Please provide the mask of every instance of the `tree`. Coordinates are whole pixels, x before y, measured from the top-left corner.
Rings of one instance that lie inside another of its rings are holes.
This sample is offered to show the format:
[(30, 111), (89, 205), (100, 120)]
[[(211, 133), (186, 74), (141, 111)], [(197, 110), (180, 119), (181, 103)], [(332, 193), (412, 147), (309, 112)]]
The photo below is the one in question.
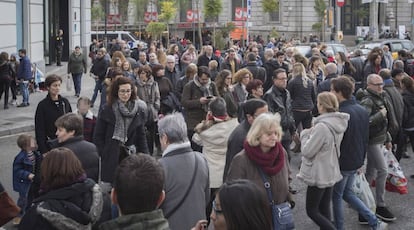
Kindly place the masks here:
[(267, 13), (271, 13), (279, 9), (279, 0), (262, 0), (262, 7), (264, 12)]
[(217, 18), (222, 11), (223, 7), (222, 6), (222, 1), (220, 0), (205, 0), (204, 3), (204, 14), (206, 18), (213, 19), (214, 23), (213, 28), (213, 46), (216, 46), (216, 33), (215, 29), (216, 29)]
[(169, 46), (169, 34), (170, 36), (169, 25), (170, 21), (176, 17), (177, 9), (175, 6), (175, 1), (170, 0), (166, 0), (161, 2), (161, 14), (159, 15), (159, 19), (165, 22), (168, 34), (167, 39), (167, 49)]
[[(100, 3), (97, 3), (93, 5), (91, 9), (91, 18), (93, 22), (94, 20), (96, 27), (96, 31), (98, 31), (98, 25), (101, 20), (104, 19), (105, 15), (104, 9), (102, 7)], [(97, 38), (98, 40), (98, 37)]]
[(123, 31), (125, 26), (125, 21), (127, 21), (128, 16), (128, 12), (129, 0), (118, 0), (118, 11), (120, 15), (121, 23), (121, 27)]
[(355, 12), (359, 20), (359, 25), (362, 26), (363, 26), (364, 22), (365, 19), (369, 16), (369, 12), (367, 8), (361, 5), (360, 6)]
[[(315, 4), (314, 9), (316, 13), (318, 18), (318, 22), (317, 22), (312, 25), (312, 29), (314, 29), (322, 35), (323, 32), (326, 25), (324, 21), (325, 20), (324, 18), (327, 8), (326, 4), (324, 0), (315, 0)], [(321, 38), (324, 36), (320, 36)]]
[(146, 31), (152, 35), (154, 39), (155, 39), (159, 38), (161, 41), (161, 36), (163, 32), (166, 28), (166, 24), (161, 22), (151, 22), (147, 25), (146, 30)]
[(144, 21), (144, 15), (146, 11), (146, 8), (149, 2), (149, 0), (133, 0), (133, 2), (132, 2), (135, 6), (135, 10), (134, 14), (135, 18), (135, 22)]

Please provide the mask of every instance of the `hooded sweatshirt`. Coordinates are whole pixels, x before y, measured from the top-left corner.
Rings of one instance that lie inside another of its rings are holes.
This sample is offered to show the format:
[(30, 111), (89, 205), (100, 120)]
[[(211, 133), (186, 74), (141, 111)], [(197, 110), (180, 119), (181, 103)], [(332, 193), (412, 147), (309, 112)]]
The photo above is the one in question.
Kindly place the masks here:
[(300, 171), (297, 177), (305, 182), (309, 186), (315, 186), (319, 188), (324, 188), (333, 186), (334, 184), (342, 179), (338, 160), (340, 156), (340, 145), (343, 138), (343, 135), (347, 128), (349, 118), (349, 114), (338, 112), (334, 112), (330, 113), (325, 113), (315, 118), (314, 126), (312, 128), (303, 130), (301, 134), (301, 151), (303, 155)]

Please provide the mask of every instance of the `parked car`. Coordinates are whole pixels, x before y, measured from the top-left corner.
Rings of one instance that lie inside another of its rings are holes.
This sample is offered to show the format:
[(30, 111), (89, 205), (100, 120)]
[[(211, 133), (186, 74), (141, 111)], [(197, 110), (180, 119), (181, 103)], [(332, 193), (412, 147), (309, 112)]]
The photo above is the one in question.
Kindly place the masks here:
[(367, 41), (363, 42), (356, 47), (356, 49), (360, 49), (364, 55), (365, 57), (373, 48), (378, 47), (382, 47), (383, 45), (387, 45), (390, 49), (390, 51), (392, 54), (393, 59), (396, 59), (398, 56), (398, 51), (404, 49), (412, 53), (414, 52), (414, 45), (410, 40), (398, 39), (386, 39), (388, 40)]
[[(134, 33), (127, 31), (107, 31), (106, 35), (109, 42), (113, 39), (118, 39), (126, 41), (130, 48), (131, 49), (136, 48), (139, 44), (144, 48), (142, 49), (147, 49), (148, 45), (146, 42), (139, 40), (139, 39)], [(103, 39), (106, 32), (102, 31), (91, 31), (91, 40), (96, 39)]]
[[(347, 48), (344, 44), (338, 43), (325, 43), (327, 46), (327, 51), (329, 51), (333, 53), (334, 55), (341, 51), (341, 52), (345, 53), (346, 56), (349, 57), (349, 53)], [(311, 50), (310, 44), (301, 44), (293, 47), (298, 51), (298, 52), (304, 56), (310, 52)]]

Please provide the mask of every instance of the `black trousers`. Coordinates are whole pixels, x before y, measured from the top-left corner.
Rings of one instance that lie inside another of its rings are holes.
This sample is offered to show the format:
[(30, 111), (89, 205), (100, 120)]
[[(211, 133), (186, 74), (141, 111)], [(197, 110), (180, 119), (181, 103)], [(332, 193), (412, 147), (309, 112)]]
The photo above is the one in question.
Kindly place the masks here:
[(56, 61), (57, 65), (61, 65), (62, 51), (63, 48), (59, 47), (57, 47), (56, 50)]

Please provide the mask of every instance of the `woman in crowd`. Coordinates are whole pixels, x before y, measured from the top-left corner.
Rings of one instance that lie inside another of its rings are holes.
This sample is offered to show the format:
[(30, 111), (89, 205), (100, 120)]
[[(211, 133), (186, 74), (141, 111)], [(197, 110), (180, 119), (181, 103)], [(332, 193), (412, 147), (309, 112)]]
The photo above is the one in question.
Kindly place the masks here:
[(181, 56), (178, 45), (176, 44), (172, 44), (169, 49), (167, 53), (167, 55), (173, 55), (175, 59), (175, 68), (178, 72), (179, 71), (181, 70), (180, 66), (180, 62)]
[(16, 58), (17, 54), (11, 54), (10, 59), (10, 64), (14, 73), (13, 77), (11, 80), (10, 88), (11, 90), (12, 96), (12, 100), (10, 103), (10, 104), (15, 105), (17, 105), (17, 85), (17, 77), (16, 75), (19, 63), (18, 58)]
[(180, 78), (177, 82), (176, 91), (177, 95), (179, 98), (179, 100), (181, 100), (181, 96), (183, 92), (184, 87), (188, 82), (192, 81), (197, 74), (197, 72), (198, 68), (196, 64), (192, 63), (190, 63), (187, 67), (185, 71), (185, 75)]
[(308, 76), (313, 82), (315, 89), (315, 93), (317, 88), (317, 87), (321, 81), (322, 82), (324, 80), (325, 76), (323, 69), (324, 69), (324, 64), (322, 59), (320, 56), (314, 55), (309, 60), (308, 70), (307, 74)]
[[(112, 56), (110, 65), (112, 66), (110, 67), (114, 67), (116, 66), (120, 68), (122, 67), (122, 63), (126, 61), (127, 61), (124, 55), (121, 51), (115, 51)], [(118, 63), (119, 62), (121, 63)]]
[(235, 100), (233, 94), (232, 79), (231, 72), (228, 70), (221, 70), (217, 76), (215, 81), (218, 92), (220, 96), (224, 99), (226, 103), (226, 107), (228, 115), (232, 117), (237, 117), (238, 105)]
[(292, 57), (292, 65), (296, 63), (302, 63), (307, 70), (309, 62), (308, 59), (306, 57), (299, 53), (295, 53)]
[(7, 52), (1, 52), (0, 55), (0, 98), (2, 97), (4, 92), (4, 109), (8, 109), (9, 97), (9, 90), (12, 78), (13, 78), (13, 74), (14, 74), (11, 66), (9, 62), (9, 56)]
[[(271, 215), (270, 210), (266, 207), (268, 203), (266, 197), (254, 183), (249, 180), (237, 179), (223, 184), (215, 196), (214, 200), (212, 203), (213, 208), (210, 216), (214, 229), (215, 230), (249, 230), (253, 229), (270, 230), (272, 229)], [(200, 220), (192, 230), (204, 230), (207, 223), (207, 220)]]
[(292, 110), (295, 121), (295, 125), (297, 128), (299, 124), (302, 123), (303, 130), (311, 127), (312, 117), (312, 110), (314, 107), (316, 100), (315, 90), (311, 80), (307, 77), (305, 68), (302, 63), (294, 63), (292, 70), (292, 77), (288, 84), (287, 88), (290, 93), (292, 101)]
[(413, 150), (414, 148), (414, 80), (409, 76), (404, 76), (401, 81), (402, 91), (403, 89), (402, 94), (404, 102), (404, 111), (403, 122), (402, 122), (405, 132), (409, 138)]
[(337, 63), (338, 74), (341, 75), (348, 75), (354, 78), (355, 78), (356, 70), (352, 64), (343, 52), (339, 51), (335, 56), (335, 59)]
[(382, 58), (381, 54), (379, 52), (375, 52), (371, 51), (368, 55), (366, 64), (364, 68), (364, 87), (366, 87), (366, 80), (369, 74), (378, 74), (379, 72), (382, 68), (381, 66)]
[(53, 146), (53, 141), (57, 145), (56, 134), (56, 128), (54, 124), (57, 119), (64, 114), (72, 112), (71, 106), (68, 100), (60, 95), (60, 90), (62, 82), (62, 77), (53, 74), (46, 77), (45, 82), (45, 86), (48, 91), (47, 97), (38, 104), (35, 115), (35, 130), (36, 138), (38, 146), (38, 150), (43, 154), (49, 151)]
[(162, 102), (166, 100), (170, 94), (171, 93), (173, 93), (174, 88), (170, 80), (166, 77), (165, 76), (165, 67), (159, 64), (152, 67), (152, 73), (154, 77), (155, 82), (158, 84), (160, 96), (161, 105), (160, 106), (159, 113), (164, 115), (170, 113), (174, 111), (174, 109)]
[(253, 75), (252, 74), (248, 69), (244, 68), (236, 72), (233, 77), (235, 83), (233, 93), (235, 100), (239, 105), (247, 100), (247, 97), (248, 93), (246, 89), (246, 85), (253, 79)]
[(301, 137), (302, 152), (303, 156), (299, 174), (296, 176), (300, 179), (307, 185), (306, 202), (306, 211), (308, 216), (322, 229), (336, 229), (331, 220), (331, 213), (330, 209), (331, 205), (332, 193), (334, 184), (342, 179), (338, 159), (340, 156), (340, 145), (349, 120), (349, 114), (338, 112), (338, 102), (336, 97), (333, 93), (327, 92), (323, 92), (318, 95), (317, 101), (317, 105), (320, 115), (315, 119), (313, 128), (302, 130)]
[(122, 64), (122, 69), (124, 76), (130, 78), (135, 84), (136, 78), (132, 70), (131, 65), (129, 61), (124, 61)]
[(102, 181), (112, 183), (116, 166), (124, 156), (123, 154), (130, 151), (134, 152), (149, 153), (145, 133), (145, 122), (147, 113), (147, 109), (145, 103), (137, 98), (135, 86), (129, 78), (121, 76), (114, 79), (111, 84), (108, 94), (108, 101), (99, 114), (95, 129), (93, 141), (97, 147), (102, 163)]
[(92, 180), (88, 179), (79, 160), (72, 151), (66, 148), (57, 148), (50, 151), (45, 157), (41, 165), (41, 196), (34, 200), (32, 205), (20, 222), (19, 229), (40, 229), (44, 230), (49, 229), (68, 229), (72, 230), (89, 229), (100, 219), (104, 205), (104, 199), (99, 185)]
[(247, 100), (256, 98), (257, 99), (262, 99), (263, 93), (264, 95), (263, 88), (263, 83), (261, 80), (257, 79), (253, 79), (246, 85), (246, 89), (248, 93)]
[[(209, 102), (209, 110), (206, 119), (204, 120), (195, 127), (195, 132), (192, 139), (195, 143), (203, 147), (202, 151), (207, 160), (209, 168), (210, 190), (211, 198), (214, 198), (214, 194), (223, 183), (223, 174), (226, 158), (227, 146), (228, 138), (238, 124), (237, 119), (229, 117), (226, 110), (226, 103), (224, 99), (218, 97)], [(207, 211), (208, 215), (211, 211), (211, 206), (209, 204)]]
[(193, 45), (189, 45), (186, 51), (182, 54), (181, 59), (181, 70), (184, 72), (187, 67), (190, 63), (196, 63), (197, 59), (197, 55), (195, 47)]
[(158, 136), (156, 136), (156, 124), (158, 120), (158, 113), (160, 109), (160, 94), (158, 84), (154, 79), (152, 75), (151, 68), (148, 66), (143, 66), (138, 69), (137, 87), (137, 91), (138, 97), (146, 103), (148, 113), (146, 125), (147, 133), (147, 140), (149, 152), (152, 156), (154, 148), (154, 141), (158, 143), (157, 147), (159, 146)]
[(68, 64), (67, 73), (72, 75), (72, 79), (74, 84), (75, 92), (75, 97), (79, 97), (81, 89), (81, 79), (84, 72), (86, 75), (87, 69), (87, 59), (86, 55), (82, 54), (80, 46), (76, 46), (75, 49), (69, 57)]
[[(244, 149), (233, 158), (226, 179), (227, 182), (235, 179), (246, 179), (250, 180), (256, 184), (260, 190), (262, 195), (267, 197), (267, 191), (264, 185), (263, 177), (266, 177), (270, 185), (270, 189), (272, 193), (272, 202), (276, 205), (293, 205), (294, 203), (289, 192), (289, 167), (287, 154), (281, 143), (283, 133), (280, 124), (280, 114), (264, 113), (255, 118), (243, 144)], [(284, 226), (287, 229), (294, 229), (291, 222)], [(270, 204), (267, 209), (271, 210)]]

